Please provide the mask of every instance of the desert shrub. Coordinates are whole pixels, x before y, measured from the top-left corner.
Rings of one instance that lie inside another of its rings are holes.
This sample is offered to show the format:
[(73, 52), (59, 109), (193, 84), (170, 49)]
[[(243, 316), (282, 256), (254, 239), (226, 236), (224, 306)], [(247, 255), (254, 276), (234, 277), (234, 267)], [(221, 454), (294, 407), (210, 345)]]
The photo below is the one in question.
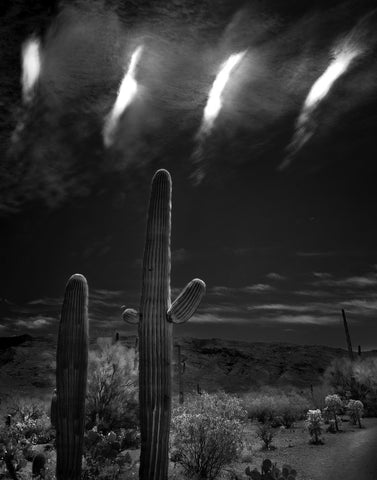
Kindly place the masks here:
[(250, 419), (259, 421), (263, 423), (268, 422), (275, 426), (279, 426), (283, 425), (289, 429), (294, 423), (304, 417), (310, 405), (309, 400), (303, 395), (293, 390), (285, 392), (274, 389), (267, 389), (263, 391), (253, 392), (244, 395), (244, 404)]
[(121, 428), (136, 428), (138, 421), (138, 412), (137, 389), (138, 368), (134, 349), (128, 349), (118, 342), (113, 344), (111, 340), (101, 339), (98, 343), (99, 349), (89, 352), (88, 382), (87, 401), (86, 405), (87, 423), (88, 429), (96, 425), (100, 431), (106, 432)]
[(121, 452), (126, 448), (124, 444), (125, 431), (121, 430), (119, 433), (111, 432), (104, 434), (97, 431), (96, 426), (94, 429), (90, 430), (85, 433), (85, 449), (84, 453), (85, 461), (82, 478), (88, 480), (100, 479), (103, 480), (115, 480), (119, 478), (134, 478), (131, 476), (132, 464), (131, 458), (128, 453), (124, 454)]
[(264, 444), (263, 448), (267, 450), (271, 449), (272, 445), (272, 442), (276, 431), (269, 422), (265, 422), (258, 425), (256, 434), (257, 438), (261, 440)]
[(328, 425), (333, 418), (333, 414), (332, 414), (331, 410), (330, 410), (326, 407), (325, 406), (322, 410), (322, 414), (323, 420), (326, 425)]
[(15, 424), (16, 427), (19, 431), (21, 436), (29, 440), (33, 444), (42, 444), (51, 442), (54, 438), (55, 434), (51, 426), (49, 417), (45, 413), (43, 416), (35, 420), (30, 418), (24, 421), (20, 421)]
[(372, 416), (377, 416), (377, 358), (373, 357), (360, 360), (358, 362), (354, 362), (354, 375), (355, 383), (357, 386), (357, 396), (351, 394), (349, 398), (359, 400), (363, 403), (365, 415)]
[(369, 416), (377, 416), (377, 358), (373, 357), (371, 358), (359, 359), (353, 362), (347, 358), (335, 359), (327, 369), (324, 375), (324, 382), (331, 387), (332, 391), (337, 394), (343, 399), (347, 400), (351, 399), (360, 400), (364, 406), (365, 414)]
[(333, 393), (334, 393), (334, 389), (329, 385), (326, 383), (321, 383), (323, 384), (316, 385), (312, 387), (310, 398), (311, 396), (311, 401), (312, 409), (320, 409), (322, 412), (325, 407), (325, 403), (324, 400), (327, 395)]
[(332, 394), (325, 397), (325, 403), (327, 411), (332, 416), (332, 420), (334, 421), (336, 431), (339, 431), (339, 427), (338, 422), (339, 424), (338, 414), (343, 408), (343, 403), (339, 395), (337, 394)]
[(241, 463), (252, 463), (253, 461), (253, 444), (250, 442), (244, 442), (243, 447), (240, 458)]
[(11, 479), (17, 478), (17, 472), (26, 466), (26, 460), (23, 454), (23, 449), (27, 445), (27, 441), (23, 439), (16, 427), (11, 425), (12, 426), (2, 426), (0, 430), (0, 470), (6, 470)]
[(347, 405), (347, 410), (351, 420), (354, 425), (358, 424), (359, 428), (361, 428), (362, 427), (361, 422), (361, 418), (363, 414), (363, 411), (364, 407), (361, 401), (350, 399)]
[(345, 358), (340, 358), (334, 359), (326, 370), (324, 374), (324, 382), (329, 385), (332, 389), (333, 393), (337, 393), (340, 397), (345, 398), (355, 387), (352, 380), (353, 376), (353, 363), (350, 359), (343, 357)]
[(319, 444), (323, 443), (321, 437), (323, 426), (323, 420), (321, 412), (318, 408), (315, 410), (309, 410), (307, 413), (307, 417), (305, 423), (306, 427), (308, 430), (311, 437), (311, 443), (315, 444)]
[(6, 404), (2, 406), (2, 413), (6, 412), (6, 423), (10, 429), (9, 431), (19, 439), (26, 439), (33, 444), (38, 444), (47, 443), (53, 440), (55, 433), (51, 427), (50, 420), (46, 412), (47, 405), (39, 400), (31, 399), (23, 399), (16, 397), (13, 403), (10, 401)]
[(337, 425), (334, 419), (330, 419), (330, 420), (326, 429), (326, 432), (334, 434), (338, 432), (339, 430), (338, 428), (337, 430)]
[(270, 423), (273, 428), (276, 428), (284, 426), (285, 421), (283, 417), (278, 415), (277, 415), (273, 417)]
[(241, 402), (238, 398), (222, 393), (212, 394), (204, 393), (200, 395), (189, 395), (185, 403), (173, 409), (172, 422), (171, 454), (176, 463), (180, 464), (186, 477), (190, 478), (194, 476), (199, 478), (211, 480), (216, 479), (224, 467), (236, 460), (242, 449), (242, 441), (243, 423), (246, 418), (246, 412), (243, 408)]
[(34, 398), (25, 398), (16, 396), (15, 398), (9, 399), (7, 403), (3, 406), (2, 410), (6, 410), (6, 413), (11, 415), (11, 417), (21, 422), (26, 422), (29, 420), (36, 420), (46, 415), (47, 408), (45, 403), (38, 399)]

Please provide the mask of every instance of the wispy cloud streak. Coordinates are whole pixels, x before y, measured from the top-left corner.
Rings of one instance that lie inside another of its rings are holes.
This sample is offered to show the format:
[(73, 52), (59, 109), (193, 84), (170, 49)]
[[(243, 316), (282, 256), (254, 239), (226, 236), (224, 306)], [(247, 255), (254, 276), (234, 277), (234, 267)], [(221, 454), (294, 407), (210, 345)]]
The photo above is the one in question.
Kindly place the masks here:
[[(215, 122), (223, 106), (223, 97), (224, 91), (235, 69), (241, 62), (246, 54), (246, 50), (232, 55), (222, 64), (209, 93), (206, 105), (204, 109), (203, 117), (200, 128), (196, 136), (197, 147), (193, 154), (193, 159), (195, 164), (200, 164), (203, 159), (203, 146), (206, 139), (210, 134), (214, 127)], [(196, 183), (200, 183), (204, 177), (204, 172), (203, 168), (199, 166), (195, 174)]]
[(25, 104), (30, 103), (33, 98), (35, 88), (41, 73), (41, 47), (39, 39), (35, 38), (31, 38), (25, 42), (22, 48), (22, 88), (23, 100)]
[(113, 143), (115, 132), (121, 116), (133, 101), (138, 91), (138, 84), (136, 78), (136, 70), (143, 51), (143, 46), (139, 46), (133, 53), (126, 73), (121, 83), (115, 103), (110, 113), (107, 118), (104, 126), (103, 135), (105, 145), (108, 147)]
[(367, 35), (368, 22), (374, 11), (362, 18), (345, 38), (333, 49), (332, 58), (328, 66), (321, 76), (314, 82), (306, 98), (296, 123), (294, 136), (291, 142), (287, 148), (288, 154), (278, 169), (283, 170), (289, 166), (298, 152), (310, 139), (314, 134), (317, 127), (317, 121), (315, 117), (319, 107), (326, 98), (335, 84), (350, 68), (353, 64), (355, 60), (365, 53), (368, 49), (365, 39)]

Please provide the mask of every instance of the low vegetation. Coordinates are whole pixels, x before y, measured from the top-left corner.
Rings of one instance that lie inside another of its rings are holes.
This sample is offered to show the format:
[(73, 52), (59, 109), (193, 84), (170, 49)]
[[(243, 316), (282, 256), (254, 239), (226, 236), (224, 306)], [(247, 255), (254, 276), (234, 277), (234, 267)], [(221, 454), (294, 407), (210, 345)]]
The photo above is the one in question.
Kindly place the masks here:
[(267, 450), (271, 449), (272, 447), (272, 442), (274, 437), (276, 433), (276, 431), (269, 422), (265, 422), (258, 425), (256, 436), (259, 439), (263, 442), (263, 448)]
[(270, 459), (265, 459), (262, 463), (261, 469), (260, 473), (255, 467), (252, 471), (248, 466), (245, 471), (245, 474), (253, 480), (281, 480), (279, 479), (295, 480), (297, 474), (296, 470), (287, 465), (286, 464), (282, 466), (281, 471), (277, 466), (277, 465), (272, 463)]
[(359, 400), (352, 400), (352, 399), (348, 402), (347, 406), (347, 410), (350, 418), (353, 424), (356, 425), (356, 424), (361, 428), (362, 428), (361, 419), (363, 415), (364, 408), (363, 403)]
[(137, 357), (134, 349), (127, 348), (120, 343), (107, 338), (101, 338), (97, 341), (98, 348), (89, 352), (88, 382), (86, 408), (87, 427), (92, 428), (96, 426), (99, 432), (106, 433), (119, 428), (132, 429), (136, 428), (138, 421), (138, 370)]
[(370, 358), (360, 359), (353, 361), (347, 358), (343, 358), (334, 360), (324, 373), (324, 383), (329, 386), (334, 394), (338, 394), (341, 399), (352, 399), (361, 401), (363, 405), (365, 415), (377, 417), (377, 358), (371, 356)]
[(244, 425), (247, 415), (239, 399), (223, 393), (217, 394), (210, 394), (204, 393), (200, 395), (190, 395), (184, 405), (177, 406), (173, 411), (172, 424), (172, 460), (182, 467), (182, 472), (185, 478), (198, 478), (212, 480), (217, 478), (225, 466), (235, 461), (242, 451)]
[(266, 388), (253, 392), (249, 392), (243, 396), (244, 405), (248, 413), (248, 417), (253, 420), (263, 423), (267, 422), (276, 427), (283, 426), (287, 428), (291, 428), (295, 422), (304, 418), (311, 404), (307, 396), (293, 388), (283, 391), (276, 388)]
[(323, 432), (323, 424), (324, 424), (322, 416), (321, 410), (318, 409), (314, 410), (309, 410), (307, 414), (307, 418), (305, 424), (308, 430), (311, 437), (310, 443), (317, 445), (323, 443), (321, 436)]
[[(186, 394), (184, 404), (176, 404), (172, 412), (169, 479), (179, 480), (196, 478), (204, 480), (226, 479), (230, 480), (300, 478), (300, 473), (287, 465), (278, 466), (270, 460), (262, 460), (264, 449), (280, 463), (279, 451), (287, 438), (295, 438), (305, 444), (305, 427), (308, 442), (316, 448), (329, 442), (325, 432), (337, 432), (343, 428), (352, 433), (352, 425), (361, 428), (369, 423), (362, 420), (364, 415), (374, 411), (373, 399), (377, 392), (374, 369), (377, 364), (374, 360), (359, 360), (352, 363), (347, 359), (333, 363), (325, 373), (323, 389), (316, 387), (316, 392), (327, 392), (320, 401), (322, 408), (316, 408), (317, 400), (312, 391), (300, 391), (296, 388), (261, 388), (239, 397), (222, 392)], [(111, 340), (101, 339), (90, 355), (86, 408), (87, 412), (82, 480), (138, 479), (138, 454), (140, 446), (138, 423), (138, 366), (135, 351)], [(0, 447), (0, 478), (16, 480), (31, 478), (50, 480), (55, 479), (55, 432), (50, 419), (50, 404), (37, 399), (14, 398), (1, 404)], [(368, 403), (366, 408), (360, 397)], [(341, 418), (348, 423), (341, 424)]]

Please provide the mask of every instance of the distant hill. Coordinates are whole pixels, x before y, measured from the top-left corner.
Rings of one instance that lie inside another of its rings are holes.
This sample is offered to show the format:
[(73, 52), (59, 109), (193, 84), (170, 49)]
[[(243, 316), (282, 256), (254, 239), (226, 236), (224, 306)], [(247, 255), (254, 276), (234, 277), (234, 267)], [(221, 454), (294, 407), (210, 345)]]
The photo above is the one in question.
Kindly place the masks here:
[(26, 342), (34, 340), (33, 339), (33, 337), (29, 335), (25, 334), (24, 335), (5, 337), (0, 337), (0, 350), (2, 350), (11, 347), (15, 347), (20, 345)]
[(33, 341), (33, 337), (25, 334), (25, 335), (6, 337), (0, 337), (0, 368), (3, 369), (5, 364), (13, 364), (16, 354), (16, 348), (22, 345), (26, 346), (30, 346), (29, 342)]
[[(218, 339), (183, 338), (175, 338), (175, 345), (181, 345), (181, 354), (185, 359), (186, 368), (183, 377), (183, 385), (186, 392), (196, 390), (198, 383), (202, 390), (213, 391), (220, 389), (241, 393), (264, 385), (279, 386), (293, 385), (299, 388), (307, 388), (320, 383), (322, 375), (333, 359), (347, 356), (347, 350), (318, 345), (300, 345), (280, 343), (255, 343)], [(0, 338), (0, 347), (11, 339), (12, 346), (0, 350), (0, 392), (9, 394), (16, 391), (22, 395), (51, 396), (55, 381), (56, 338), (33, 338), (26, 335), (16, 337)], [(135, 346), (136, 336), (121, 337), (121, 342), (127, 346)], [(174, 369), (174, 390), (177, 391), (176, 367)], [(377, 355), (377, 351), (362, 353), (366, 356)], [(174, 348), (174, 364), (178, 349)], [(94, 340), (90, 348), (95, 348)]]
[(180, 338), (175, 341), (181, 345), (181, 355), (187, 356), (186, 369), (183, 379), (184, 384), (187, 391), (195, 389), (197, 384), (209, 391), (215, 390), (220, 387), (231, 392), (245, 392), (252, 388), (265, 385), (273, 385), (278, 386), (291, 385), (303, 388), (320, 383), (322, 375), (333, 359), (347, 356), (347, 350), (319, 345), (302, 345), (278, 343), (254, 343), (217, 339)]

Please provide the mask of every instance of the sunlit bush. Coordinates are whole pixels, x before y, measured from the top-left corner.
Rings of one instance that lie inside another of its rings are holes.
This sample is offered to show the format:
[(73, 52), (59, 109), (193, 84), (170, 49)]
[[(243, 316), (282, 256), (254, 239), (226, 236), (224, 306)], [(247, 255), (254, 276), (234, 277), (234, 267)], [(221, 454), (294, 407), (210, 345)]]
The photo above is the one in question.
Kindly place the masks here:
[(18, 439), (24, 439), (28, 441), (32, 444), (39, 444), (51, 442), (56, 434), (51, 426), (50, 419), (46, 412), (47, 406), (44, 402), (31, 398), (21, 398), (17, 397), (12, 401), (10, 400), (2, 406), (0, 415), (7, 418), (4, 426), (10, 434)]
[(138, 423), (138, 406), (137, 391), (138, 368), (136, 355), (134, 349), (128, 349), (118, 342), (113, 344), (110, 339), (101, 339), (98, 343), (99, 348), (89, 353), (88, 384), (86, 411), (88, 428), (95, 426), (101, 431), (105, 432), (121, 428), (135, 428)]
[(323, 443), (321, 439), (321, 436), (323, 428), (323, 420), (321, 412), (318, 408), (315, 410), (309, 410), (307, 413), (307, 417), (305, 423), (311, 437), (311, 443), (315, 444), (319, 444)]
[(338, 422), (339, 424), (338, 414), (342, 411), (343, 407), (343, 403), (342, 400), (338, 394), (333, 394), (331, 395), (327, 395), (325, 398), (325, 407), (330, 416), (334, 422), (336, 431), (339, 431), (339, 427)]
[(242, 435), (244, 424), (247, 414), (238, 398), (223, 393), (215, 394), (204, 393), (200, 395), (194, 395), (188, 396), (184, 404), (173, 409), (172, 424), (171, 454), (175, 462), (181, 465), (183, 472), (187, 478), (197, 477), (212, 480), (216, 479), (225, 466), (235, 461), (242, 451)]
[(347, 405), (347, 410), (351, 420), (354, 425), (358, 424), (359, 428), (361, 428), (362, 427), (361, 422), (361, 418), (363, 414), (364, 407), (362, 402), (358, 400), (356, 400), (350, 399)]

